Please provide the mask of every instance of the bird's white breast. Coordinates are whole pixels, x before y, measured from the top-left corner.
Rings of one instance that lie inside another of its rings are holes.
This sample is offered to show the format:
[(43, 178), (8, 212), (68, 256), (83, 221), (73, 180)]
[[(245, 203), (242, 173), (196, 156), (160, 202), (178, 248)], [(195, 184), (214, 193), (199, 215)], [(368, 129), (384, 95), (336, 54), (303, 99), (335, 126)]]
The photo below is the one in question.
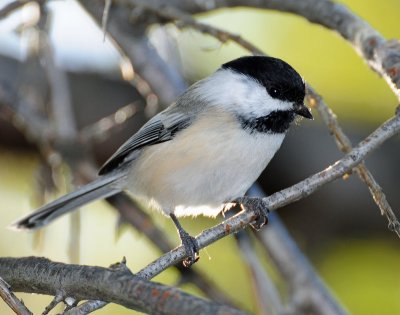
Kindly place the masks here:
[(274, 134), (250, 133), (242, 128), (233, 115), (215, 111), (215, 113), (207, 113), (207, 117), (201, 117), (189, 127), (178, 134), (173, 140), (155, 145), (146, 147), (135, 162), (129, 177), (127, 189), (135, 196), (149, 203), (152, 207), (163, 211), (167, 214), (172, 212), (179, 216), (203, 214), (209, 216), (216, 216), (221, 210), (223, 204), (243, 195), (264, 169), (280, 146), (285, 134)]

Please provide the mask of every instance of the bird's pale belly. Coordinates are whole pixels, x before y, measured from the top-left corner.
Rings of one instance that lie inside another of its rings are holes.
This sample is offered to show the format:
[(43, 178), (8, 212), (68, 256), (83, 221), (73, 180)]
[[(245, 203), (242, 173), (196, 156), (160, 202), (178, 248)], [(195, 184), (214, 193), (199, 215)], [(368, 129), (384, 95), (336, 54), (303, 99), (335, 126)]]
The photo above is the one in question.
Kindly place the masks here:
[(281, 145), (284, 135), (250, 134), (239, 127), (237, 129), (226, 131), (222, 128), (217, 129), (211, 128), (213, 132), (205, 130), (198, 132), (194, 130), (190, 134), (185, 132), (171, 141), (151, 146), (145, 149), (140, 156), (140, 168), (135, 167), (131, 174), (128, 187), (132, 194), (148, 202), (151, 207), (161, 210), (166, 214), (173, 212), (178, 216), (202, 214), (208, 216), (216, 216), (221, 210), (223, 204), (243, 195), (264, 169)]

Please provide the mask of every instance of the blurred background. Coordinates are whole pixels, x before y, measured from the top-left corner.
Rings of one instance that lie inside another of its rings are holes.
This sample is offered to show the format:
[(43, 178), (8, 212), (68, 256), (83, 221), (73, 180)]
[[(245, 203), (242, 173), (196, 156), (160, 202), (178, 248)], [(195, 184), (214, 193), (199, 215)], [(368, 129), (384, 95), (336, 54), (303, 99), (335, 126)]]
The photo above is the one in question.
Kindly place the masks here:
[[(306, 199), (278, 210), (290, 232), (339, 301), (353, 314), (400, 314), (400, 239), (388, 230), (386, 217), (381, 216), (367, 189), (355, 175), (346, 180), (337, 180)], [(18, 121), (0, 120), (0, 257), (44, 256), (56, 261), (107, 266), (126, 257), (128, 266), (134, 273), (162, 254), (142, 234), (120, 223), (117, 213), (104, 202), (96, 202), (80, 210), (81, 233), (78, 242), (71, 237), (70, 218), (64, 217), (39, 233), (10, 232), (6, 226), (28, 212), (71, 188), (69, 170), (61, 166), (55, 180), (57, 191), (44, 193), (40, 183), (42, 163), (36, 147), (15, 127)], [(296, 16), (269, 11), (236, 8), (197, 16), (198, 20), (241, 35), (270, 55), (285, 59), (320, 93), (335, 112), (354, 145), (361, 140), (385, 120), (392, 116), (397, 105), (396, 99), (384, 81), (371, 71), (350, 45), (334, 33)], [(92, 149), (98, 166), (153, 113), (161, 107), (146, 90), (145, 83), (137, 81), (132, 85), (132, 71), (109, 39), (103, 40), (103, 33), (75, 1), (53, 1), (49, 5), (50, 22), (48, 26), (55, 64), (65, 71), (78, 129), (81, 130), (131, 103), (130, 110), (115, 118), (119, 125), (109, 137), (95, 139)], [(329, 165), (342, 156), (315, 111), (315, 121), (303, 121), (291, 130), (282, 147), (260, 179), (263, 189), (269, 194), (289, 186)], [(179, 30), (170, 25), (150, 29), (151, 41), (175, 67), (179, 68), (188, 82), (193, 82), (215, 71), (221, 63), (248, 53), (234, 44), (222, 44), (216, 40), (192, 30)], [(38, 20), (36, 4), (29, 4), (0, 21), (0, 80), (14, 86), (23, 86), (28, 82), (37, 82), (39, 89), (43, 74), (29, 56), (35, 45), (35, 34), (31, 28)], [(232, 237), (228, 237), (202, 251), (202, 259), (193, 267), (206, 273), (243, 308), (251, 312), (255, 311), (252, 288), (243, 262), (236, 252), (236, 245)], [(365, 162), (383, 188), (391, 205), (397, 214), (400, 207), (400, 150), (398, 137), (387, 142)], [(400, 38), (400, 2), (395, 0), (379, 1), (347, 0), (342, 2), (367, 21), (387, 38)], [(192, 236), (220, 222), (222, 217), (215, 219), (184, 219), (183, 224)], [(34, 313), (42, 311), (51, 298), (33, 295), (19, 294)], [(157, 225), (168, 233), (172, 244), (179, 244), (172, 221), (157, 214), (151, 214)], [(156, 277), (155, 281), (172, 284), (178, 280), (178, 273), (172, 269)], [(130, 310), (112, 304), (97, 314), (133, 314)], [(202, 295), (195, 287), (184, 284), (183, 289)], [(0, 313), (7, 314), (11, 312), (1, 300)], [(75, 256), (69, 252), (71, 240), (75, 242)], [(35, 97), (35, 92), (27, 89), (19, 92)], [(0, 9), (11, 1), (0, 0)]]

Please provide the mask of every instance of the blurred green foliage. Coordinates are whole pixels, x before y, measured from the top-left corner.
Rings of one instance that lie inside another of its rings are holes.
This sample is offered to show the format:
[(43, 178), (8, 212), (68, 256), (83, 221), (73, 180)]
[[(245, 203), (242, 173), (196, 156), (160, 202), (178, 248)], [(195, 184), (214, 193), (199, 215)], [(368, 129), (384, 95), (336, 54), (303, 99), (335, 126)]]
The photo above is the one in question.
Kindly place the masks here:
[(322, 259), (317, 265), (322, 278), (328, 283), (344, 305), (349, 309), (352, 314), (380, 314), (385, 315), (396, 314), (400, 314), (400, 272), (398, 267), (400, 259), (400, 254), (398, 240), (394, 239), (392, 243), (388, 243), (385, 239), (361, 239), (339, 239), (321, 254)]

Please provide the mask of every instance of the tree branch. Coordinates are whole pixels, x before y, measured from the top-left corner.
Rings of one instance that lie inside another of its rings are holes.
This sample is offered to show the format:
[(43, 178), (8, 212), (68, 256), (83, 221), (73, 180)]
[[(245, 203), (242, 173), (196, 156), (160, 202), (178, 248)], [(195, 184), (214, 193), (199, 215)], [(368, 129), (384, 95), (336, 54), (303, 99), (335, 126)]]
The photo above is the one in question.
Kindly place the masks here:
[(227, 32), (226, 31), (210, 25), (199, 22), (190, 15), (176, 8), (164, 3), (160, 4), (154, 4), (151, 2), (143, 0), (129, 0), (129, 3), (135, 5), (133, 6), (145, 11), (150, 11), (164, 20), (169, 21), (175, 21), (177, 26), (181, 28), (184, 27), (190, 27), (204, 34), (207, 34), (214, 37), (223, 43), (227, 42), (229, 40), (235, 42), (255, 55), (263, 55), (264, 53), (254, 45), (245, 39), (238, 35)]
[[(338, 147), (342, 152), (347, 153), (351, 151), (352, 147), (351, 143), (348, 137), (345, 135), (338, 122), (335, 115), (322, 98), (311, 86), (307, 85), (307, 97), (311, 105), (317, 109), (322, 119), (327, 126), (330, 132), (334, 137)], [(354, 169), (359, 177), (368, 187), (373, 199), (380, 209), (382, 215), (386, 215), (389, 223), (389, 229), (395, 232), (400, 238), (400, 224), (394, 212), (389, 204), (385, 195), (381, 187), (367, 168), (364, 163), (361, 163)]]
[(176, 288), (150, 282), (134, 275), (126, 267), (110, 268), (94, 267), (53, 262), (44, 258), (28, 257), (26, 258), (0, 258), (0, 274), (12, 287), (14, 291), (52, 295), (57, 295), (60, 291), (64, 292), (64, 296), (70, 296), (77, 300), (98, 299), (119, 304), (138, 311), (154, 314), (232, 314), (243, 315), (244, 313), (238, 310), (190, 295)]
[[(192, 1), (170, 0), (168, 5), (184, 12), (193, 14), (207, 12), (226, 7), (253, 7), (263, 9), (269, 9), (296, 14), (305, 18), (311, 22), (318, 24), (335, 31), (345, 39), (350, 42), (359, 54), (363, 57), (370, 67), (385, 79), (400, 101), (400, 42), (397, 40), (387, 40), (377, 31), (366, 22), (351, 11), (345, 5), (328, 0), (248, 0), (206, 0)], [(164, 1), (158, 0), (151, 0), (153, 6), (162, 6)], [(137, 0), (132, 0), (133, 4)]]
[(11, 309), (18, 315), (32, 315), (32, 314), (26, 307), (13, 293), (10, 289), (10, 285), (6, 282), (0, 277), (0, 296)]

